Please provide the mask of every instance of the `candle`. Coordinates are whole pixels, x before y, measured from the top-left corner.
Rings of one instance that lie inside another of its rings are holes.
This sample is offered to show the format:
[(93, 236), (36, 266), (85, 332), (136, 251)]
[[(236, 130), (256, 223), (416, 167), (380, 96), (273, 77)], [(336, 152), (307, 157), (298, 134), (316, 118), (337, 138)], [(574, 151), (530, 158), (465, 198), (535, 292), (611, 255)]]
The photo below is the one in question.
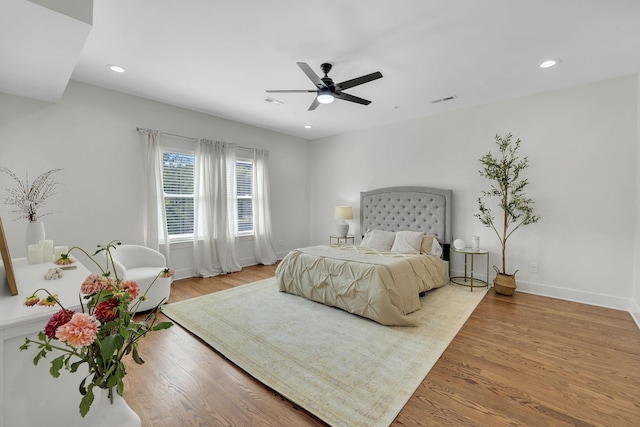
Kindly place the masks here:
[(27, 252), (27, 258), (28, 264), (35, 264), (43, 262), (43, 247), (39, 244), (28, 245)]
[(479, 240), (480, 240), (479, 236), (472, 236), (472, 250), (478, 250), (480, 249), (479, 244)]
[(40, 242), (39, 242), (42, 247), (43, 255), (43, 260), (46, 261), (53, 261), (54, 250), (53, 241), (51, 240), (40, 240)]
[(68, 249), (68, 247), (66, 246), (55, 246), (54, 251), (54, 261), (60, 259), (60, 258), (63, 253), (67, 253)]

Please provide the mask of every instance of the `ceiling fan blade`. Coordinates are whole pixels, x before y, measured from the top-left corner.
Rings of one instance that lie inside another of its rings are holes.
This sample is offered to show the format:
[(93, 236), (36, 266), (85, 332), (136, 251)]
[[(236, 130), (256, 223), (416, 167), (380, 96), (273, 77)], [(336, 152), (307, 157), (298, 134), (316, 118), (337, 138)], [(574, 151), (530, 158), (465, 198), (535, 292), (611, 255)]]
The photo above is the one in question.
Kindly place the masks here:
[(306, 93), (317, 92), (317, 90), (266, 90), (267, 93)]
[(372, 102), (371, 101), (358, 97), (344, 93), (340, 93), (336, 92), (334, 95), (336, 99), (358, 103), (364, 105), (368, 105)]
[(326, 86), (322, 80), (320, 78), (306, 63), (302, 62), (297, 62), (297, 64), (307, 76), (316, 86), (319, 89), (325, 88)]
[(370, 74), (342, 82), (337, 84), (336, 88), (343, 90), (359, 85), (384, 77), (380, 72), (375, 72)]
[(308, 109), (308, 111), (311, 111), (316, 109), (320, 104), (320, 103), (317, 99), (317, 97), (315, 97), (312, 103)]

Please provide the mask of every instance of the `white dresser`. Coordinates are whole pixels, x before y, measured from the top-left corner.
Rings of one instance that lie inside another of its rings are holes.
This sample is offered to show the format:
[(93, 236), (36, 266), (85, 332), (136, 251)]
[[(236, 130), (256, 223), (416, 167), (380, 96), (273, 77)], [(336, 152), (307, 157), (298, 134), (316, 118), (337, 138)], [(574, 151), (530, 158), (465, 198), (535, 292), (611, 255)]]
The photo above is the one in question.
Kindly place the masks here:
[[(44, 277), (49, 268), (56, 267), (52, 262), (28, 265), (25, 258), (13, 259), (13, 264), (18, 293), (15, 297), (10, 295), (3, 267), (0, 276), (0, 427), (23, 427), (49, 425), (52, 420), (64, 421), (66, 426), (72, 426), (81, 420), (78, 410), (81, 397), (78, 386), (83, 377), (81, 373), (70, 374), (62, 370), (59, 378), (55, 379), (49, 374), (50, 360), (58, 356), (52, 352), (35, 367), (32, 360), (37, 353), (37, 346), (33, 345), (26, 351), (20, 351), (20, 346), (24, 343), (26, 335), (37, 338), (37, 334), (42, 330), (53, 313), (60, 307), (24, 306), (25, 298), (39, 288), (46, 288), (53, 294), (58, 294), (60, 301), (66, 308), (79, 309), (79, 297), (80, 285), (90, 273), (80, 262), (75, 262), (76, 270), (65, 270), (63, 279), (45, 280)], [(40, 292), (41, 297), (47, 294)]]

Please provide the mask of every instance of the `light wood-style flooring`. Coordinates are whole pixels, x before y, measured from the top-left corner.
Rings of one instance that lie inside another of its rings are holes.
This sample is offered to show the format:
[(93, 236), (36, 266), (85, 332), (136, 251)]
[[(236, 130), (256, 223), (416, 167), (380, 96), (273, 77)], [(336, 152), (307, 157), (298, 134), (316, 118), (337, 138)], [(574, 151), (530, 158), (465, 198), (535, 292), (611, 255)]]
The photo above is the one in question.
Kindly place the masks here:
[[(398, 426), (640, 426), (640, 332), (629, 313), (516, 292), (513, 297), (496, 295), (491, 289), (392, 424)], [(255, 380), (176, 324), (170, 329), (151, 334), (141, 342), (140, 351), (147, 364), (128, 363), (124, 398), (141, 417), (143, 427), (224, 426), (267, 426), (282, 427), (321, 426), (325, 424)], [(208, 279), (186, 279), (173, 282), (171, 303), (274, 276), (275, 266), (252, 266), (235, 273)]]

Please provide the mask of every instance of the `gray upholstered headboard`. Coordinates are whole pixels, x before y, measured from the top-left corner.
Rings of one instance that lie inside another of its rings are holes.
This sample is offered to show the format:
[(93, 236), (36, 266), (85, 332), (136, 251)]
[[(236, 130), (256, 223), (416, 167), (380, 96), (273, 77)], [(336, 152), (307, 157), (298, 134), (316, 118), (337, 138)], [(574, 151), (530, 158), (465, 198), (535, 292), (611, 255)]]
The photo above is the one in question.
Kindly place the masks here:
[(407, 230), (412, 231), (419, 231), (429, 235), (435, 235), (441, 244), (450, 244), (452, 239), (451, 220), (451, 207), (452, 191), (427, 187), (406, 186), (402, 187), (390, 187), (372, 190), (360, 193), (360, 216), (361, 232), (364, 233), (368, 229), (377, 229), (391, 231)]

